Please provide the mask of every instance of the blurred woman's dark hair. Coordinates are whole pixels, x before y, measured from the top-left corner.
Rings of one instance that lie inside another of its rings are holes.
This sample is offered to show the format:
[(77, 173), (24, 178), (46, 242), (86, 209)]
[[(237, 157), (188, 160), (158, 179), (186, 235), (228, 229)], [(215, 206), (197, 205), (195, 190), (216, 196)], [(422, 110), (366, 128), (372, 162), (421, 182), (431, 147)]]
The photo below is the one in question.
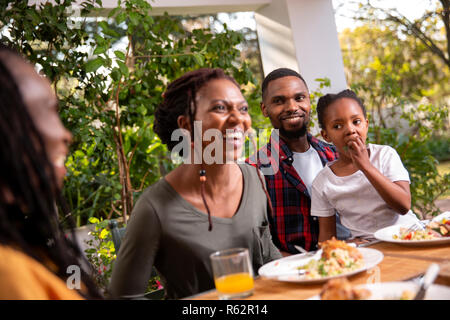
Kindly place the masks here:
[[(61, 194), (54, 173), (53, 168), (46, 154), (44, 142), (33, 121), (23, 99), (16, 81), (7, 66), (9, 57), (14, 55), (21, 57), (17, 52), (5, 46), (0, 44), (0, 169), (0, 244), (17, 248), (42, 264), (64, 281), (68, 278), (67, 268), (72, 265), (80, 266), (81, 280), (87, 290), (78, 292), (86, 298), (101, 298), (102, 296), (88, 271), (84, 269), (89, 264), (76, 243), (73, 229), (74, 225)], [(60, 223), (57, 204), (68, 217), (65, 222), (70, 226), (70, 236), (66, 235)]]

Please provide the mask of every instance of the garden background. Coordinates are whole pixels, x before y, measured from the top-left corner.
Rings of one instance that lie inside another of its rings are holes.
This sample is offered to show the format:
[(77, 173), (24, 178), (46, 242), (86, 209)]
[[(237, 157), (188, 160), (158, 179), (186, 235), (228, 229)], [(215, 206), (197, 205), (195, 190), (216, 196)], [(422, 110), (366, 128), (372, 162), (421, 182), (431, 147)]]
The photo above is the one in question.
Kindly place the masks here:
[[(187, 71), (201, 67), (221, 67), (242, 84), (242, 91), (249, 103), (254, 129), (270, 131), (270, 122), (261, 115), (259, 104), (261, 99), (260, 86), (263, 77), (256, 32), (251, 28), (232, 30), (223, 20), (239, 19), (239, 13), (208, 16), (153, 16), (148, 14), (152, 6), (144, 0), (122, 0), (106, 17), (98, 18), (102, 5), (100, 0), (82, 1), (81, 10), (74, 9), (72, 0), (60, 0), (39, 5), (28, 5), (26, 0), (20, 2), (5, 0), (0, 2), (0, 40), (23, 53), (49, 79), (60, 101), (60, 115), (65, 125), (73, 134), (71, 151), (66, 163), (68, 171), (63, 192), (69, 208), (68, 212), (60, 211), (61, 224), (65, 224), (69, 216), (76, 221), (77, 228), (90, 223), (93, 237), (86, 254), (98, 271), (97, 279), (100, 286), (106, 289), (116, 252), (108, 228), (108, 221), (115, 218), (124, 226), (135, 202), (143, 190), (175, 167), (168, 151), (152, 130), (154, 111), (167, 84)], [(371, 122), (369, 142), (392, 145), (400, 155), (411, 176), (412, 208), (423, 219), (441, 212), (436, 201), (449, 198), (450, 162), (449, 106), (450, 96), (449, 0), (430, 1), (430, 10), (425, 10), (419, 18), (410, 20), (395, 9), (375, 6), (370, 1), (357, 1), (354, 11), (345, 10), (345, 14), (356, 21), (355, 27), (342, 30), (339, 35), (348, 85), (362, 97), (368, 109)], [(320, 91), (312, 92), (313, 109), (322, 89), (329, 85), (329, 79), (318, 79)], [(336, 15), (341, 14), (345, 2), (336, 0)], [(157, 276), (149, 285), (150, 291), (158, 287)], [(317, 133), (317, 124), (313, 121), (311, 130)]]

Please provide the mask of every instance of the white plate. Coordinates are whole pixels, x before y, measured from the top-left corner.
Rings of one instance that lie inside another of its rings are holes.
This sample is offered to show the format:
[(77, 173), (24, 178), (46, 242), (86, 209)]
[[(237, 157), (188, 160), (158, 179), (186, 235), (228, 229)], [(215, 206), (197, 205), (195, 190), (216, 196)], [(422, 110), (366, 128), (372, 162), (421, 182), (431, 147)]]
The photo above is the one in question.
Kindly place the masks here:
[[(368, 289), (372, 293), (368, 300), (398, 300), (401, 296), (403, 291), (408, 290), (414, 293), (418, 290), (419, 286), (417, 283), (411, 282), (387, 282), (383, 283), (379, 283), (355, 286), (355, 288), (364, 288)], [(450, 287), (446, 286), (432, 284), (427, 291), (425, 296), (425, 300), (450, 300)], [(320, 300), (320, 295), (315, 295), (307, 300)]]
[[(406, 228), (410, 227), (410, 225), (393, 225), (395, 226), (390, 226), (379, 230), (374, 233), (375, 238), (382, 241), (396, 243), (404, 245), (418, 246), (432, 245), (450, 243), (450, 237), (446, 237), (442, 238), (425, 240), (407, 240), (393, 239), (393, 235), (397, 234), (398, 235), (401, 227)], [(441, 221), (445, 218), (450, 219), (450, 211), (447, 211), (433, 218), (432, 221)]]
[(258, 271), (260, 276), (269, 279), (287, 282), (295, 282), (299, 283), (312, 284), (324, 282), (330, 279), (346, 276), (350, 276), (364, 271), (373, 268), (384, 259), (383, 253), (375, 249), (365, 248), (357, 248), (363, 256), (364, 261), (364, 265), (362, 268), (338, 275), (325, 277), (317, 279), (306, 279), (305, 276), (295, 275), (280, 275), (282, 274), (291, 272), (297, 270), (298, 267), (307, 264), (313, 257), (309, 256), (305, 256), (305, 254), (299, 254), (286, 257), (273, 261), (262, 266)]

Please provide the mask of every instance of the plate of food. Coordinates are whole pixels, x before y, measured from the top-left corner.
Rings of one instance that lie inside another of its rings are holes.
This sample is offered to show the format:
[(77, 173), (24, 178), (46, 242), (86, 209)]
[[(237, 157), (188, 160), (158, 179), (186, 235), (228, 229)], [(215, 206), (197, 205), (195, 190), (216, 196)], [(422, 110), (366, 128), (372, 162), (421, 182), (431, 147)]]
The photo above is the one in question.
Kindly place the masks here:
[[(412, 300), (415, 296), (419, 288), (419, 284), (411, 281), (403, 282), (383, 282), (371, 284), (364, 284), (354, 286), (345, 278), (333, 279), (327, 282), (323, 287), (320, 293), (308, 299), (309, 300)], [(424, 298), (426, 300), (450, 300), (450, 287), (440, 285), (432, 284), (428, 289)]]
[(421, 222), (421, 227), (413, 230), (410, 225), (395, 225), (381, 229), (375, 232), (374, 237), (382, 241), (414, 246), (421, 245), (429, 245), (450, 243), (450, 212), (448, 211), (435, 217), (431, 220), (426, 220)]
[(296, 282), (308, 284), (312, 284), (324, 282), (334, 278), (345, 276), (350, 276), (364, 271), (374, 267), (382, 261), (384, 257), (382, 253), (376, 249), (364, 248), (356, 248), (342, 241), (333, 239), (321, 243), (321, 249), (313, 254), (305, 253), (289, 256), (273, 261), (262, 266), (258, 271), (259, 275), (264, 278), (281, 281), (290, 282)]

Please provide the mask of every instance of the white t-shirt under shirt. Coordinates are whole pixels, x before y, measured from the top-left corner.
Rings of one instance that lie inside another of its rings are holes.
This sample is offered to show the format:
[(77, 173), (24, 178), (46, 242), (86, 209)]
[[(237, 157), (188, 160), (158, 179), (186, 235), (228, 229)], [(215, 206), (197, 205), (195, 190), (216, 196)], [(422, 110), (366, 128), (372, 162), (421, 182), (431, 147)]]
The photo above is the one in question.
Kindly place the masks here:
[[(410, 211), (404, 215), (400, 215), (387, 205), (366, 177), (363, 172), (359, 170), (351, 175), (342, 177), (336, 176), (330, 168), (333, 162), (329, 162), (317, 176), (312, 185), (312, 200), (311, 215), (322, 217), (335, 216), (335, 210), (339, 212), (342, 224), (351, 230), (353, 237), (372, 237), (374, 232), (385, 227), (396, 224), (407, 224), (417, 220), (416, 216)], [(396, 181), (410, 181), (408, 172), (404, 167), (399, 156), (395, 150), (389, 146), (369, 144), (368, 148), (370, 151), (370, 161), (374, 167), (378, 169), (383, 175), (393, 182)]]
[(312, 146), (305, 152), (301, 153), (293, 152), (293, 165), (300, 177), (304, 183), (310, 195), (311, 195), (311, 186), (314, 179), (317, 175), (323, 168), (321, 160), (316, 150)]

